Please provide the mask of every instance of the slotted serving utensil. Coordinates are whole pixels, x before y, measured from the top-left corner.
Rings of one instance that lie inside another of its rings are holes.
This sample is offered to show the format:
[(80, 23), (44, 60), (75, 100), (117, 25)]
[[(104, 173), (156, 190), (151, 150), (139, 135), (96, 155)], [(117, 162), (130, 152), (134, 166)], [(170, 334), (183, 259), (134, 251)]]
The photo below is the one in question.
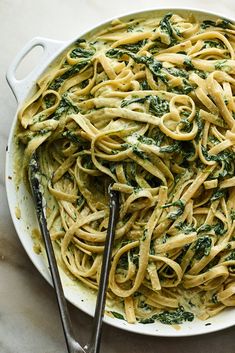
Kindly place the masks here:
[(83, 348), (76, 339), (73, 331), (70, 317), (62, 286), (58, 269), (52, 244), (49, 232), (47, 227), (46, 212), (45, 207), (46, 203), (43, 197), (43, 188), (41, 184), (41, 171), (36, 151), (32, 156), (29, 165), (29, 179), (36, 210), (37, 217), (40, 229), (44, 240), (49, 266), (57, 300), (68, 353), (98, 353), (100, 346), (102, 324), (104, 312), (106, 295), (106, 290), (108, 281), (113, 241), (115, 234), (115, 229), (118, 217), (119, 209), (119, 199), (117, 191), (112, 190), (111, 183), (108, 188), (109, 200), (109, 206), (110, 212), (102, 264), (100, 280), (97, 298), (94, 318), (90, 342)]

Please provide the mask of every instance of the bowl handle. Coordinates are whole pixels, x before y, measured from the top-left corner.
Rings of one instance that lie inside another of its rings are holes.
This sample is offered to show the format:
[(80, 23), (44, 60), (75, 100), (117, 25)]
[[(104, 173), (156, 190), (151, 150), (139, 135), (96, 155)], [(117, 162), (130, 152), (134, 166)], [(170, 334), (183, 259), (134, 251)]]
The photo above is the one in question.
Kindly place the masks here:
[[(53, 40), (51, 39), (40, 37), (36, 37), (26, 43), (26, 44), (18, 53), (10, 65), (8, 69), (6, 74), (6, 78), (10, 87), (12, 91), (15, 96), (18, 103), (22, 102), (25, 99), (28, 92), (35, 80), (42, 71), (45, 68), (49, 58), (53, 56), (64, 46), (66, 42)], [(15, 74), (18, 67), (24, 58), (31, 50), (38, 46), (43, 47), (43, 53), (39, 63), (27, 76), (20, 80), (16, 78)]]

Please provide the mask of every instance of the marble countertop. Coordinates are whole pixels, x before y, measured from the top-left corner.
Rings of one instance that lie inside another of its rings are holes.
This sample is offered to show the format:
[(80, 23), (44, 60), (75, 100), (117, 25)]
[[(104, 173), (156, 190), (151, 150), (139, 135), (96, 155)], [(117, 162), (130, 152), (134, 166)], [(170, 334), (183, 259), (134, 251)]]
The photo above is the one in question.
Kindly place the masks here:
[[(53, 290), (37, 271), (30, 261), (17, 236), (13, 226), (8, 208), (4, 182), (5, 149), (9, 132), (16, 109), (15, 99), (5, 80), (5, 73), (10, 62), (23, 45), (34, 36), (42, 36), (62, 40), (67, 40), (73, 38), (90, 27), (106, 19), (128, 12), (157, 7), (186, 7), (190, 3), (186, 0), (117, 0), (49, 0), (0, 0), (0, 46), (1, 50), (0, 81), (0, 175), (1, 179), (0, 190), (1, 199), (0, 206), (0, 353), (65, 353), (66, 349), (54, 295)], [(182, 338), (168, 338), (148, 337), (122, 331), (104, 324), (102, 339), (101, 352), (106, 353), (140, 353), (144, 352), (153, 353), (187, 353), (235, 353), (234, 327), (220, 332), (202, 336)], [(235, 17), (235, 0), (224, 0), (213, 2), (209, 0), (191, 0), (190, 7), (207, 9), (221, 14)], [(82, 344), (86, 343), (89, 339), (92, 319), (69, 304), (74, 328)], [(31, 60), (31, 64), (37, 63), (35, 55)], [(21, 75), (25, 73), (26, 65), (21, 70)]]

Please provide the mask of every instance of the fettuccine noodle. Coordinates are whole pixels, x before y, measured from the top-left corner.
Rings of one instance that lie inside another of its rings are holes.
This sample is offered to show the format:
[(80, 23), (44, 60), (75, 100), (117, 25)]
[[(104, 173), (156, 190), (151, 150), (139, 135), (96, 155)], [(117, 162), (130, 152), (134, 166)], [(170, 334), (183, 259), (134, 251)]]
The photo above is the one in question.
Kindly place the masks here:
[(207, 21), (200, 22), (192, 16), (182, 17), (176, 14), (168, 14), (161, 18), (141, 18), (123, 22), (117, 19), (107, 28), (87, 39), (80, 39), (71, 46), (37, 83), (36, 91), (19, 112), (18, 140), (24, 145), (23, 171), (26, 177), (29, 161), (34, 151), (38, 150), (47, 204), (48, 227), (53, 240), (60, 250), (60, 262), (66, 271), (92, 289), (98, 289), (102, 257), (108, 222), (108, 204), (107, 187), (112, 181), (114, 189), (120, 192), (120, 214), (113, 251), (108, 293), (109, 298), (118, 304), (128, 322), (152, 322), (157, 319), (164, 323), (181, 323), (185, 320), (191, 321), (195, 315), (203, 320), (215, 315), (228, 306), (235, 306), (235, 182), (234, 169), (235, 145), (235, 26), (227, 20)]

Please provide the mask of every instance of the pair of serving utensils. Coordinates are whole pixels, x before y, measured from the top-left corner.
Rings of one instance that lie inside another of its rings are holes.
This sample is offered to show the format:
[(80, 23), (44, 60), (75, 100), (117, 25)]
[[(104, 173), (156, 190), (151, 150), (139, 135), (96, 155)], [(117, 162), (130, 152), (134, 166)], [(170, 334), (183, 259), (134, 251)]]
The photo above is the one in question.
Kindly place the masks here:
[(107, 284), (108, 284), (109, 272), (111, 259), (112, 247), (115, 234), (115, 230), (119, 212), (119, 200), (118, 193), (112, 189), (110, 184), (108, 188), (109, 200), (109, 206), (110, 212), (102, 264), (100, 280), (97, 298), (94, 318), (90, 342), (83, 348), (76, 339), (73, 331), (69, 313), (63, 290), (51, 240), (47, 225), (45, 209), (45, 203), (43, 198), (41, 182), (40, 181), (40, 167), (36, 152), (35, 152), (31, 158), (29, 165), (29, 179), (35, 205), (37, 217), (41, 232), (44, 240), (49, 266), (58, 304), (62, 324), (67, 347), (68, 353), (98, 353), (100, 347), (101, 331), (105, 305)]

